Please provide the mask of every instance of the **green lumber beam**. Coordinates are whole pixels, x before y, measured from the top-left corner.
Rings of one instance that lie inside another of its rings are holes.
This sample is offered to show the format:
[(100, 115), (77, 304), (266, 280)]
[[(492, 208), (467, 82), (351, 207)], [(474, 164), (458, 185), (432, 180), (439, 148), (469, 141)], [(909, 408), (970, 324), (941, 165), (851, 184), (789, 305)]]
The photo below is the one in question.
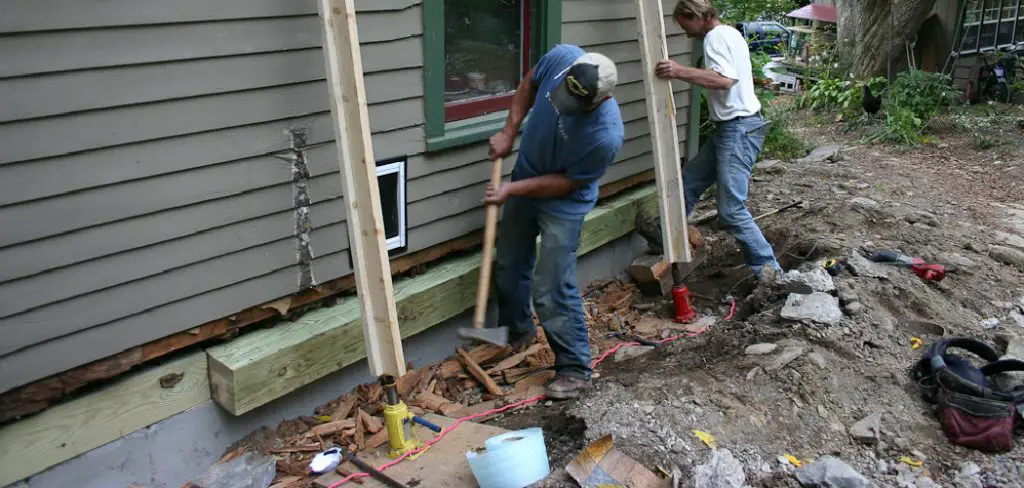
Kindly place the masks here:
[[(298, 320), (255, 332), (207, 350), (212, 397), (225, 409), (235, 415), (243, 414), (365, 358), (359, 308), (353, 296), (335, 305), (310, 312)], [(394, 287), (402, 339), (407, 338), (454, 317), (474, 306), (481, 254), (473, 253), (466, 256), (439, 262), (423, 275), (396, 281)], [(586, 218), (578, 255), (583, 255), (633, 231), (638, 209), (657, 212), (657, 200), (654, 186), (650, 184), (625, 192), (598, 205)]]

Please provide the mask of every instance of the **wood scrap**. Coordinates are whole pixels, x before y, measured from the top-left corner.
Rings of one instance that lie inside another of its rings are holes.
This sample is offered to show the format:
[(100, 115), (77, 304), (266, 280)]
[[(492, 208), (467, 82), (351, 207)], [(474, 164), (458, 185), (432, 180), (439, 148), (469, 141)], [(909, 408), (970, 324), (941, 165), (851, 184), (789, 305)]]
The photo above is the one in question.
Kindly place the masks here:
[(433, 367), (428, 367), (425, 372), (421, 374), (417, 383), (412, 393), (417, 393), (432, 388), (433, 383), (435, 376), (437, 373), (437, 368)]
[[(362, 451), (365, 447), (365, 443), (364, 422), (357, 422), (354, 437), (354, 442), (356, 445), (358, 450)], [(362, 414), (362, 409), (358, 411)]]
[[(338, 474), (346, 478), (352, 476), (355, 472), (345, 467), (345, 465), (339, 465), (335, 470)], [(352, 481), (358, 484), (364, 484), (364, 481), (360, 478), (356, 478), (352, 478), (351, 482)]]
[(268, 453), (279, 454), (289, 453), (312, 452), (318, 452), (323, 450), (322, 443), (317, 443), (315, 444), (307, 444), (271, 449), (266, 450)]
[(388, 442), (389, 438), (386, 430), (381, 430), (370, 438), (365, 441), (365, 447), (368, 449), (374, 449)]
[(382, 421), (376, 418), (371, 416), (361, 409), (358, 409), (357, 412), (360, 422), (365, 428), (369, 432), (374, 434), (380, 431), (383, 427)]
[(521, 363), (525, 358), (538, 352), (546, 346), (543, 344), (533, 344), (528, 349), (502, 360), (488, 370), (487, 371), (488, 375), (498, 374), (505, 370), (513, 367)]
[(505, 394), (498, 385), (488, 376), (477, 362), (465, 351), (461, 348), (456, 348), (456, 351), (466, 368), (485, 388), (490, 393), (497, 396), (502, 396)]
[(361, 399), (366, 403), (370, 404), (379, 402), (383, 395), (383, 387), (377, 383), (367, 383), (357, 387), (357, 391)]
[(339, 420), (346, 419), (359, 401), (358, 395), (350, 392), (343, 395), (341, 402), (337, 408), (331, 414), (332, 420)]
[(417, 370), (408, 370), (407, 374), (399, 378), (396, 382), (396, 387), (401, 398), (402, 397), (406, 397), (410, 394), (417, 384), (421, 375), (421, 372)]
[(298, 484), (305, 478), (304, 477), (296, 476), (287, 476), (278, 479), (274, 484), (270, 485), (270, 488), (297, 488), (303, 485)]
[(326, 436), (347, 430), (355, 428), (356, 423), (354, 419), (344, 419), (340, 420), (336, 420), (315, 426), (308, 431), (305, 435), (306, 437), (321, 436)]
[[(506, 355), (511, 348), (507, 346), (497, 346), (489, 344), (484, 344), (474, 348), (468, 353), (472, 360), (478, 364), (487, 364), (499, 357)], [(440, 374), (443, 378), (447, 379), (455, 376), (463, 371), (463, 365), (456, 359), (452, 359), (444, 362), (441, 367)]]
[(554, 378), (556, 372), (552, 370), (545, 370), (530, 376), (529, 376), (515, 383), (514, 391), (520, 392), (534, 386), (541, 386), (545, 385)]
[(446, 398), (429, 392), (422, 392), (414, 401), (416, 405), (425, 409), (439, 414), (448, 416), (452, 412), (462, 409), (463, 405), (450, 401)]

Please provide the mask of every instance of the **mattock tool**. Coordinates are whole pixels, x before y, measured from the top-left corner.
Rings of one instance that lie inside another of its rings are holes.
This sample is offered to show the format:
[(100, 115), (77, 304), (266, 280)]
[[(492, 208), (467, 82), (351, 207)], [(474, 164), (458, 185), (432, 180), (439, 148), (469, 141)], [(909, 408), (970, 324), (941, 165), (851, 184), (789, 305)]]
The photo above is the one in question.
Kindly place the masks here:
[[(477, 298), (472, 328), (460, 328), (457, 333), (460, 338), (478, 340), (500, 346), (506, 346), (508, 342), (508, 327), (499, 325), (493, 328), (484, 328), (484, 324), (488, 299), (494, 246), (496, 238), (499, 206), (491, 204), (486, 207), (486, 216), (484, 236), (478, 285)], [(491, 187), (497, 190), (500, 186), (503, 163), (503, 158), (499, 157), (492, 162), (492, 170), (490, 182)]]

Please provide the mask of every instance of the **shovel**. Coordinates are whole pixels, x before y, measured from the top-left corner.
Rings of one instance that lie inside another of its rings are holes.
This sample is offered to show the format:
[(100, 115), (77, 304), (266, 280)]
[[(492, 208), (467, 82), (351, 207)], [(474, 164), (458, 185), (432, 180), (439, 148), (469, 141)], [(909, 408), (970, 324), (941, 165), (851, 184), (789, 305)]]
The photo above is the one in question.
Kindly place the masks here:
[[(497, 225), (499, 206), (491, 204), (486, 207), (486, 217), (476, 304), (472, 328), (459, 328), (458, 337), (465, 339), (473, 339), (500, 346), (506, 346), (508, 339), (508, 331), (507, 327), (484, 328), (484, 324), (489, 293), (493, 251), (497, 232)], [(503, 158), (498, 158), (492, 162), (492, 169), (490, 183), (493, 188), (500, 187), (503, 162)]]

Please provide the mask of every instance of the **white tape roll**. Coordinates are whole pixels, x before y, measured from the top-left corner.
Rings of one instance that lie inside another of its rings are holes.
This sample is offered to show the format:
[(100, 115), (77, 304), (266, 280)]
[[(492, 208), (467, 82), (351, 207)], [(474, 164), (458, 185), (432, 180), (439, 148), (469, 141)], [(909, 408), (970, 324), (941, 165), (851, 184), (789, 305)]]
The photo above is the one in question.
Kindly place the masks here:
[(547, 477), (550, 473), (547, 453), (541, 428), (532, 428), (506, 433), (492, 437), (485, 441), (486, 452), (481, 454), (471, 451), (467, 452), (467, 460), (480, 488), (523, 488)]

